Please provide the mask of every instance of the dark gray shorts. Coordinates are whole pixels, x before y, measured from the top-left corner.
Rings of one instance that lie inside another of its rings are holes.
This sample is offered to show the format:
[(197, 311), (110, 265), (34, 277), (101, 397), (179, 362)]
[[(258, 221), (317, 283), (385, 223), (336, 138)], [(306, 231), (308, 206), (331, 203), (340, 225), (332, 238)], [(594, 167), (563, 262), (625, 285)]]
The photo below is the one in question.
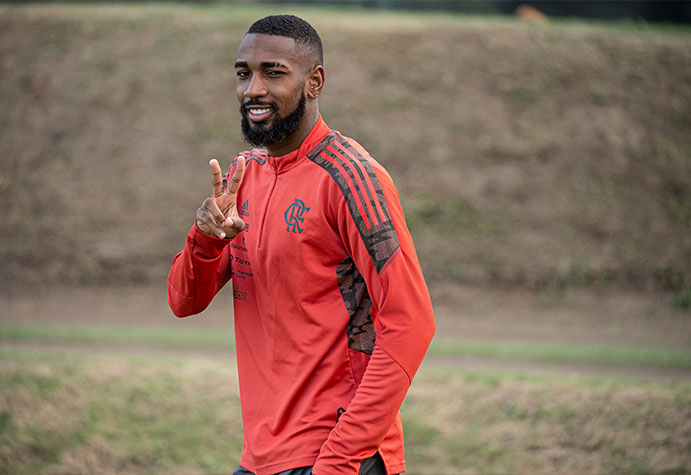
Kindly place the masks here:
[[(359, 473), (361, 475), (386, 475), (386, 469), (383, 461), (380, 455), (377, 452), (375, 455), (363, 460)], [(301, 467), (280, 472), (275, 475), (312, 475), (312, 467)], [(253, 473), (240, 466), (238, 466), (233, 473), (233, 475), (254, 475)]]

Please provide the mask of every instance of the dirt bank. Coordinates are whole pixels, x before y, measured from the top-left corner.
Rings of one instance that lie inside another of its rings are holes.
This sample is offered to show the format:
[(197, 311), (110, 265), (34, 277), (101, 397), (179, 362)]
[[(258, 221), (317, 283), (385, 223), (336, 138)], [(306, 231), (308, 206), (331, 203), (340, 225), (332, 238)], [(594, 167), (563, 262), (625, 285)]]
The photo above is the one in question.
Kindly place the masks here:
[[(375, 14), (339, 14), (305, 9), (300, 13), (325, 34), (327, 85), (319, 104), (326, 120), (334, 128), (358, 139), (389, 169), (397, 183), (426, 274), (432, 282), (452, 280), (474, 285), (500, 282), (537, 287), (620, 282), (640, 288), (682, 288), (690, 286), (691, 233), (691, 122), (691, 36), (683, 32), (645, 32), (578, 25), (533, 26), (451, 17)], [(5, 5), (0, 8), (0, 206), (6, 212), (0, 238), (3, 284), (158, 282), (164, 277), (172, 255), (181, 247), (196, 208), (209, 191), (207, 161), (214, 156), (226, 165), (243, 146), (233, 90), (233, 64), (236, 47), (250, 20), (267, 12), (242, 7)]]

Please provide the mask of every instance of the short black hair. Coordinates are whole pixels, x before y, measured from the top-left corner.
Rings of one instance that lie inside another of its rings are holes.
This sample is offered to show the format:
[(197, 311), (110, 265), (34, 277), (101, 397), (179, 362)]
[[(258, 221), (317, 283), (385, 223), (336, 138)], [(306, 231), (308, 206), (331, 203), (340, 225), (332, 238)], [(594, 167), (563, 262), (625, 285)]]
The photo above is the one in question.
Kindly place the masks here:
[(247, 33), (263, 34), (293, 38), (297, 44), (307, 47), (314, 58), (314, 62), (313, 66), (319, 65), (323, 65), (323, 51), (321, 39), (316, 30), (306, 21), (294, 15), (271, 15), (258, 20), (251, 25)]

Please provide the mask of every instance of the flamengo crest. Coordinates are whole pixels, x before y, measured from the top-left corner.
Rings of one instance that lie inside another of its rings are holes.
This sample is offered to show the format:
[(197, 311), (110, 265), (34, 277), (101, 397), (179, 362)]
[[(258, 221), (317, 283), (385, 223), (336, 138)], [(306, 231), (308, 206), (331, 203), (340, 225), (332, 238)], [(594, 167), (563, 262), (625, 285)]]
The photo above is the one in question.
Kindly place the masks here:
[(296, 199), (294, 203), (289, 206), (284, 215), (287, 226), (286, 230), (295, 233), (302, 233), (303, 231), (301, 225), (304, 221), (303, 214), (308, 212), (311, 208), (306, 206), (304, 202), (298, 199)]

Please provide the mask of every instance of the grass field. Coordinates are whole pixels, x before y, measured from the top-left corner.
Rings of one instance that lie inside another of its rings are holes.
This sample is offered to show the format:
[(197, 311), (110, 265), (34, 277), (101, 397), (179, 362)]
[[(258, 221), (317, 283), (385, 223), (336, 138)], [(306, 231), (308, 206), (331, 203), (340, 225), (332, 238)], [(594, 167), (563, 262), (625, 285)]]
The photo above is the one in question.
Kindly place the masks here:
[[(450, 338), (442, 336), (436, 337), (427, 354), (432, 357), (462, 357), (466, 356), (554, 364), (577, 364), (645, 367), (691, 371), (691, 349), (647, 346), (632, 346), (536, 341), (486, 340)], [(234, 350), (233, 332), (208, 329), (185, 329), (138, 326), (134, 327), (73, 325), (0, 324), (0, 342), (45, 344), (138, 345), (145, 345), (150, 348), (165, 348), (169, 350), (191, 348), (201, 348), (207, 350)]]
[[(242, 441), (236, 371), (232, 358), (194, 355), (153, 355), (138, 351), (106, 351), (80, 352), (4, 346), (0, 347), (0, 472), (5, 473), (179, 473), (228, 473), (237, 462)], [(472, 370), (426, 365), (420, 372), (402, 408), (409, 474), (517, 473), (687, 473), (691, 468), (691, 382), (653, 382), (612, 377), (594, 378)]]
[[(691, 466), (687, 448), (691, 442), (691, 354), (687, 319), (681, 314), (640, 301), (600, 296), (601, 301), (565, 294), (556, 303), (546, 298), (492, 290), (454, 290), (461, 298), (453, 305), (436, 291), (438, 333), (403, 406), (409, 474), (512, 473), (687, 473)], [(231, 316), (223, 293), (200, 317), (178, 320), (167, 309), (163, 288), (150, 287), (54, 289), (35, 296), (4, 296), (0, 320), (0, 473), (55, 474), (92, 473), (210, 474), (227, 473), (237, 462), (242, 440)], [(618, 332), (599, 323), (599, 314), (592, 315), (594, 304)]]
[[(554, 296), (494, 289), (459, 288), (433, 291), (439, 331), (403, 407), (409, 474), (507, 473), (687, 473), (691, 468), (688, 446), (691, 442), (691, 324), (687, 316), (664, 305), (664, 294), (657, 303), (637, 294), (565, 292)], [(39, 294), (0, 295), (0, 473), (53, 474), (96, 473), (205, 474), (228, 473), (237, 461), (241, 443), (241, 426), (229, 294), (222, 292), (201, 316), (177, 320), (167, 307), (164, 288), (159, 285), (116, 288), (46, 289)]]

